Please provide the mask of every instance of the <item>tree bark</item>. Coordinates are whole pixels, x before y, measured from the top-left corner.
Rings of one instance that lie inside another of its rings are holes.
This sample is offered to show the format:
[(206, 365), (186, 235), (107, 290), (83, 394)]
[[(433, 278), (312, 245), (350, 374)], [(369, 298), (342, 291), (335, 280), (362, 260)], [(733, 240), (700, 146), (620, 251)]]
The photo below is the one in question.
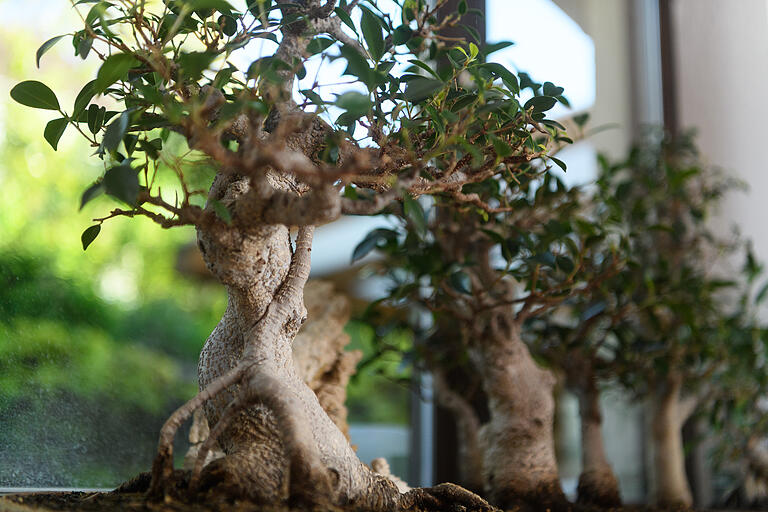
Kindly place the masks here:
[(533, 504), (557, 508), (566, 503), (560, 484), (555, 454), (553, 426), (555, 406), (553, 392), (556, 381), (552, 373), (538, 366), (520, 336), (520, 326), (514, 323), (499, 328), (496, 322), (503, 323), (503, 316), (491, 319), (491, 329), (482, 329), (482, 339), (470, 341), (470, 356), (483, 381), (483, 388), (488, 398), (490, 421), (482, 426), (480, 436), (483, 453), (483, 477), (490, 501), (502, 508)]
[(600, 394), (593, 371), (586, 370), (589, 374), (584, 376), (584, 386), (576, 391), (579, 401), (581, 425), (582, 468), (578, 484), (578, 502), (606, 507), (613, 507), (620, 506), (621, 502), (618, 481), (605, 454), (602, 427), (602, 416), (599, 402)]
[[(184, 478), (173, 471), (173, 439), (182, 423), (203, 405), (211, 429), (209, 438), (201, 444), (188, 484), (190, 492), (214, 490), (232, 499), (248, 499), (259, 503), (288, 504), (305, 508), (344, 506), (360, 511), (439, 510), (458, 505), (477, 511), (492, 510), (486, 501), (456, 485), (444, 484), (427, 489), (413, 489), (401, 494), (390, 475), (377, 473), (359, 460), (343, 432), (325, 411), (317, 396), (297, 371), (292, 344), (307, 314), (302, 295), (308, 275), (313, 226), (301, 226), (293, 249), (287, 225), (259, 223), (256, 216), (246, 229), (236, 226), (198, 226), (198, 243), (209, 270), (226, 286), (229, 302), (222, 318), (206, 342), (197, 367), (201, 392), (174, 412), (161, 429), (158, 453), (152, 468), (149, 496), (158, 500), (184, 487)], [(309, 379), (317, 381), (320, 390), (346, 382), (351, 361), (334, 355), (324, 364), (303, 367)], [(209, 196), (230, 207), (242, 196), (253, 198), (249, 179), (220, 174), (215, 180)], [(217, 441), (225, 455), (204, 467), (205, 459)], [(273, 187), (291, 185), (274, 180)]]
[[(208, 423), (213, 426), (227, 413), (227, 408), (244, 392), (257, 394), (254, 404), (243, 408), (217, 438), (226, 456), (207, 465), (202, 480), (202, 488), (221, 484), (238, 494), (258, 502), (278, 503), (293, 500), (314, 500), (325, 493), (331, 502), (351, 504), (365, 510), (388, 510), (396, 507), (400, 494), (391, 481), (376, 474), (359, 461), (344, 435), (323, 409), (317, 397), (297, 372), (293, 359), (292, 342), (306, 315), (303, 305), (293, 305), (277, 326), (262, 325), (282, 288), (289, 281), (292, 261), (299, 248), (292, 252), (288, 228), (283, 225), (259, 225), (246, 234), (239, 231), (198, 231), (199, 245), (209, 268), (227, 288), (228, 304), (223, 317), (205, 344), (199, 361), (198, 374), (201, 391), (240, 364), (246, 355), (254, 363), (246, 379), (213, 397), (204, 405)], [(213, 186), (211, 196), (226, 203), (233, 203), (250, 188), (246, 180), (228, 179), (219, 176)]]
[(686, 475), (682, 434), (682, 426), (685, 421), (692, 411), (691, 402), (683, 399), (681, 394), (683, 381), (681, 375), (672, 372), (666, 380), (665, 387), (654, 403), (653, 424), (652, 432), (654, 443), (654, 463), (657, 504), (661, 506), (681, 506), (690, 507), (693, 502), (692, 495)]

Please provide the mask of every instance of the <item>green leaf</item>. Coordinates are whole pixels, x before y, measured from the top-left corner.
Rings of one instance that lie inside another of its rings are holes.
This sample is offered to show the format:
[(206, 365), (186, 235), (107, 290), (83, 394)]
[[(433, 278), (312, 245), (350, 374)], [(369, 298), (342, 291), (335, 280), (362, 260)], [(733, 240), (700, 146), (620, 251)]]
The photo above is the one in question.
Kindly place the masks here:
[(231, 213), (227, 207), (221, 202), (215, 199), (211, 199), (211, 203), (217, 215), (228, 225), (232, 225), (232, 217)]
[(382, 28), (378, 17), (366, 7), (361, 7), (362, 11), (361, 26), (364, 38), (370, 54), (374, 61), (378, 62), (384, 54), (384, 40), (382, 34)]
[(126, 159), (119, 165), (111, 168), (105, 173), (103, 181), (106, 193), (132, 206), (136, 205), (139, 191), (138, 172), (130, 166), (130, 160)]
[(420, 68), (425, 70), (432, 75), (432, 76), (437, 79), (441, 79), (440, 78), (436, 72), (427, 64), (417, 59), (414, 59), (409, 61), (409, 63), (414, 65)]
[(755, 303), (758, 304), (762, 303), (766, 297), (768, 293), (768, 282), (766, 282), (762, 287), (757, 294), (755, 298)]
[(50, 121), (46, 126), (44, 132), (44, 137), (55, 151), (57, 149), (57, 145), (67, 126), (68, 122), (68, 118), (61, 118)]
[(220, 69), (215, 76), (212, 85), (215, 88), (222, 89), (228, 83), (231, 78), (233, 74), (237, 69), (233, 66), (228, 66), (228, 67)]
[(80, 207), (79, 210), (80, 210), (89, 202), (96, 197), (105, 192), (104, 187), (101, 181), (100, 181), (93, 184), (86, 189), (83, 193), (81, 197)]
[(72, 117), (77, 118), (86, 108), (96, 93), (95, 84), (97, 80), (93, 80), (85, 84), (85, 85), (78, 94), (75, 100), (74, 104)]
[(491, 43), (484, 46), (482, 50), (485, 56), (487, 56), (495, 52), (509, 47), (514, 45), (515, 43), (511, 41), (500, 41), (502, 42)]
[(471, 294), (470, 277), (464, 272), (459, 271), (454, 273), (449, 276), (449, 282), (450, 286), (459, 292), (465, 294)]
[(589, 113), (583, 113), (573, 117), (573, 121), (581, 128), (585, 126), (589, 119), (590, 115)]
[(10, 92), (11, 97), (20, 104), (30, 107), (35, 108), (53, 110), (60, 110), (59, 101), (53, 91), (40, 81), (28, 80), (17, 84)]
[(95, 82), (94, 89), (97, 94), (101, 94), (110, 86), (119, 80), (125, 79), (130, 69), (137, 66), (140, 62), (131, 55), (122, 53), (113, 55), (107, 58), (99, 69)]
[(95, 104), (91, 104), (88, 110), (87, 121), (88, 126), (90, 131), (94, 134), (98, 133), (101, 128), (103, 124), (106, 113), (106, 107), (100, 107)]
[(226, 35), (231, 37), (237, 33), (237, 22), (235, 18), (231, 16), (227, 15), (223, 15), (218, 18), (218, 23), (221, 28), (222, 33)]
[(364, 239), (356, 246), (353, 252), (351, 261), (352, 263), (364, 257), (377, 247), (380, 241), (395, 241), (397, 237), (397, 233), (391, 229), (379, 228), (368, 233)]
[(552, 82), (546, 82), (543, 84), (542, 93), (546, 96), (550, 96), (555, 97), (560, 96), (564, 92), (564, 88), (555, 86)]
[(310, 41), (307, 46), (307, 51), (310, 55), (314, 55), (322, 52), (336, 42), (334, 40), (326, 37), (316, 37)]
[(408, 82), (404, 96), (405, 99), (414, 103), (419, 103), (429, 98), (444, 85), (442, 81), (420, 77), (412, 79)]
[(82, 233), (81, 238), (83, 248), (84, 252), (88, 247), (95, 239), (101, 230), (101, 226), (97, 224), (89, 227)]
[(409, 195), (405, 194), (403, 198), (404, 214), (411, 222), (414, 226), (418, 234), (423, 237), (427, 234), (427, 222), (425, 213), (420, 203), (415, 199)]
[(232, 6), (225, 0), (185, 0), (184, 3), (193, 11), (216, 10), (223, 13), (228, 13), (232, 11)]
[(483, 63), (481, 67), (489, 71), (503, 81), (512, 92), (518, 93), (520, 89), (518, 79), (514, 74), (501, 64), (495, 63)]
[(557, 102), (556, 98), (548, 96), (535, 96), (527, 101), (524, 106), (524, 110), (527, 110), (532, 107), (534, 112), (544, 112), (554, 107)]
[(409, 26), (404, 24), (400, 26), (394, 31), (392, 35), (392, 39), (393, 45), (397, 46), (405, 44), (409, 41), (413, 34), (413, 30)]
[(580, 316), (580, 321), (583, 322), (588, 320), (601, 313), (606, 310), (607, 304), (605, 301), (598, 301), (589, 306)]
[(215, 53), (209, 52), (190, 52), (188, 53), (183, 53), (178, 57), (177, 62), (179, 65), (181, 75), (185, 78), (194, 81), (198, 80), (204, 71), (209, 68), (210, 65), (217, 56)]
[(83, 37), (79, 42), (77, 46), (77, 50), (76, 54), (81, 57), (82, 60), (86, 59), (93, 45), (94, 39), (90, 37)]
[(357, 31), (353, 21), (347, 12), (343, 9), (337, 6), (334, 10), (335, 13), (343, 23), (356, 33)]
[(348, 111), (354, 115), (362, 115), (366, 113), (370, 110), (372, 103), (368, 95), (362, 94), (358, 92), (351, 91), (343, 94), (338, 97), (335, 103), (338, 107)]
[(40, 66), (40, 60), (42, 56), (60, 40), (66, 36), (62, 35), (50, 39), (44, 43), (40, 46), (36, 53), (36, 63), (38, 69)]
[(479, 53), (479, 49), (475, 43), (470, 42), (469, 45), (470, 52), (469, 57), (470, 57), (469, 61), (474, 61), (477, 56)]
[(106, 128), (101, 145), (100, 150), (115, 151), (119, 145), (129, 125), (130, 111), (125, 111)]
[(461, 0), (458, 4), (457, 10), (460, 15), (464, 15), (467, 11), (467, 5), (466, 0)]
[(249, 11), (255, 18), (260, 20), (262, 16), (268, 13), (271, 6), (272, 2), (271, 0), (249, 0), (247, 8)]
[(549, 158), (564, 171), (567, 171), (567, 165), (561, 160), (557, 158), (550, 156)]

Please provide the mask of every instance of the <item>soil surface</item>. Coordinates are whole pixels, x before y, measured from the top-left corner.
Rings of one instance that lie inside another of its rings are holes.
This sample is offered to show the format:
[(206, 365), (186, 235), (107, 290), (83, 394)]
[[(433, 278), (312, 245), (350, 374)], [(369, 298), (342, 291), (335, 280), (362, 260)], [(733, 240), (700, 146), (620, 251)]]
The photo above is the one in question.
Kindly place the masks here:
[[(243, 512), (248, 511), (271, 512), (306, 512), (306, 509), (298, 509), (281, 506), (265, 506), (246, 501), (231, 501), (213, 496), (206, 496), (205, 502), (183, 501), (168, 497), (164, 503), (147, 502), (144, 493), (118, 492), (103, 493), (87, 492), (46, 492), (17, 494), (0, 497), (0, 512), (95, 511), (137, 511), (170, 512), (184, 511), (195, 512)], [(620, 508), (604, 509), (573, 505), (572, 512), (661, 512), (658, 508), (633, 506)], [(343, 509), (332, 509), (322, 508), (323, 512), (348, 512)], [(465, 511), (465, 507), (457, 506), (454, 511)], [(540, 512), (547, 512), (543, 507)]]
[[(0, 496), (0, 512), (96, 511), (209, 512), (243, 512), (248, 511), (271, 512), (353, 512), (353, 509), (324, 507), (311, 510), (286, 506), (257, 504), (246, 500), (234, 499), (230, 496), (214, 490), (193, 495), (189, 495), (186, 489), (186, 472), (176, 470), (173, 475), (174, 484), (169, 488), (170, 494), (163, 502), (148, 501), (146, 493), (149, 483), (149, 473), (143, 473), (126, 482), (112, 492), (48, 492), (22, 493)], [(556, 507), (558, 512), (694, 512), (688, 509), (660, 509), (655, 507), (637, 506), (630, 506), (618, 508), (603, 508), (575, 504)], [(453, 503), (454, 498), (449, 497), (447, 501), (442, 501), (437, 511), (432, 507), (428, 510), (424, 510), (417, 506), (407, 512), (473, 512), (472, 510), (459, 503)], [(528, 506), (509, 510), (508, 512), (556, 512), (546, 507)], [(437, 490), (446, 486), (442, 485), (431, 489)], [(443, 496), (450, 496), (450, 492), (446, 495), (443, 488)], [(488, 505), (481, 507), (487, 512)]]

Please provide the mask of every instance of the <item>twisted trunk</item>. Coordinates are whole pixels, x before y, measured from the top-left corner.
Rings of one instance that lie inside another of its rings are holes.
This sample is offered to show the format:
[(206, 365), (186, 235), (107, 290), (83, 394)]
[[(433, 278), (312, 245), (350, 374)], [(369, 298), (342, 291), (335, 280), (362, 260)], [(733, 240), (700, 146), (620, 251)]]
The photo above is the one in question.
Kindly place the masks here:
[(618, 481), (606, 457), (604, 448), (602, 428), (602, 418), (599, 401), (600, 394), (593, 371), (588, 369), (583, 377), (584, 386), (577, 390), (577, 395), (579, 400), (581, 427), (582, 468), (578, 484), (578, 502), (606, 507), (620, 506), (621, 502)]
[(693, 501), (685, 470), (685, 465), (682, 435), (682, 426), (691, 413), (695, 404), (691, 399), (683, 400), (681, 393), (683, 380), (681, 375), (672, 372), (668, 377), (661, 395), (654, 402), (653, 420), (654, 462), (656, 494), (656, 501), (661, 506), (683, 506), (690, 507)]
[(482, 329), (484, 336), (470, 345), (470, 355), (483, 381), (483, 387), (488, 399), (490, 421), (482, 427), (480, 437), (483, 450), (483, 477), (490, 500), (498, 506), (508, 508), (523, 504), (557, 507), (566, 501), (560, 485), (555, 455), (553, 424), (555, 406), (553, 392), (556, 381), (551, 373), (537, 365), (520, 336), (520, 326), (515, 323), (499, 328), (494, 322), (503, 322), (503, 315), (492, 319), (492, 329)]
[[(201, 484), (203, 488), (220, 485), (235, 493), (259, 502), (317, 501), (318, 496), (330, 497), (331, 502), (352, 504), (363, 509), (394, 509), (400, 495), (391, 481), (374, 473), (358, 459), (343, 433), (324, 411), (317, 397), (296, 371), (291, 346), (299, 327), (307, 317), (301, 299), (283, 305), (277, 299), (298, 269), (293, 265), (301, 247), (292, 252), (287, 226), (264, 224), (247, 232), (198, 229), (198, 242), (207, 264), (217, 278), (227, 287), (228, 305), (223, 317), (205, 344), (197, 367), (201, 391), (246, 360), (253, 362), (242, 381), (211, 398), (204, 406), (209, 425), (215, 426), (225, 415), (234, 416), (216, 437), (226, 456), (206, 466)], [(233, 203), (250, 188), (245, 180), (229, 179), (219, 176), (213, 186), (211, 196), (226, 203)], [(269, 309), (284, 306), (278, 322), (270, 322)], [(242, 408), (241, 412), (228, 412), (228, 407)], [(236, 406), (238, 397), (249, 397)]]

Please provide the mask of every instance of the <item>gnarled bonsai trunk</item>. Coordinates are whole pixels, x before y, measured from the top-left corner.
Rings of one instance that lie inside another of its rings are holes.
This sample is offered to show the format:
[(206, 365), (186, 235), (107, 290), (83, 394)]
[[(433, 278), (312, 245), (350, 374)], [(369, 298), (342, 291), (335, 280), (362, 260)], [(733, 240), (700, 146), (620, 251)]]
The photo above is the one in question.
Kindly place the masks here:
[[(247, 233), (231, 230), (227, 232), (199, 230), (198, 241), (206, 262), (213, 273), (228, 289), (228, 305), (223, 317), (207, 341), (200, 357), (198, 374), (201, 391), (245, 361), (250, 365), (240, 383), (213, 397), (205, 405), (207, 419), (226, 456), (207, 465), (202, 480), (202, 487), (221, 484), (243, 496), (259, 502), (316, 501), (318, 497), (339, 503), (351, 503), (363, 509), (393, 509), (400, 496), (394, 484), (373, 472), (358, 459), (344, 435), (323, 409), (317, 397), (296, 371), (292, 349), (293, 340), (306, 315), (301, 298), (308, 267), (310, 237), (300, 234), (295, 251), (291, 250), (288, 227), (281, 225), (258, 225)], [(230, 205), (249, 190), (247, 182), (218, 177), (210, 196)], [(281, 314), (271, 315), (273, 309)]]
[(537, 365), (520, 336), (520, 326), (514, 322), (507, 322), (503, 313), (491, 316), (489, 328), (480, 327), (473, 330), (482, 338), (473, 340), (469, 346), (470, 356), (482, 379), (484, 391), (488, 398), (490, 421), (482, 426), (480, 435), (484, 458), (483, 475), (490, 500), (498, 506), (507, 508), (523, 503), (556, 506), (566, 501), (560, 485), (555, 454), (553, 423), (555, 406), (553, 392), (556, 381), (551, 373)]
[(693, 501), (685, 470), (685, 464), (682, 437), (682, 426), (691, 413), (695, 404), (691, 399), (683, 399), (681, 395), (682, 381), (682, 376), (672, 372), (667, 378), (663, 391), (654, 403), (653, 419), (654, 463), (656, 494), (656, 502), (662, 506), (691, 506)]
[(578, 502), (606, 507), (620, 506), (621, 502), (618, 481), (605, 455), (602, 428), (602, 418), (599, 401), (600, 395), (592, 368), (584, 370), (588, 373), (582, 376), (583, 387), (577, 388), (577, 395), (579, 400), (581, 427), (582, 468), (578, 484)]
[[(208, 229), (198, 226), (198, 244), (210, 270), (228, 289), (228, 308), (203, 348), (198, 367), (200, 393), (174, 413), (161, 429), (158, 455), (153, 466), (150, 495), (161, 497), (173, 488), (172, 441), (179, 427), (199, 406), (204, 406), (211, 433), (199, 450), (189, 483), (191, 491), (216, 488), (226, 494), (259, 502), (313, 505), (347, 505), (356, 510), (393, 511), (419, 505), (439, 509), (447, 501), (462, 504), (473, 510), (488, 510), (488, 505), (477, 496), (450, 484), (400, 493), (392, 479), (375, 472), (359, 460), (341, 429), (328, 415), (314, 391), (304, 381), (314, 382), (327, 407), (336, 394), (330, 389), (345, 380), (341, 374), (353, 361), (334, 352), (323, 364), (302, 365), (303, 376), (297, 371), (293, 349), (294, 339), (307, 314), (302, 298), (308, 274), (313, 227), (300, 227), (293, 251), (287, 225), (260, 223), (256, 217), (247, 229), (237, 227)], [(240, 197), (253, 197), (248, 179), (221, 173), (214, 182), (209, 196), (234, 210)], [(203, 467), (208, 453), (218, 443), (226, 455)], [(277, 189), (291, 186), (270, 178)], [(312, 351), (311, 345), (296, 348)]]

